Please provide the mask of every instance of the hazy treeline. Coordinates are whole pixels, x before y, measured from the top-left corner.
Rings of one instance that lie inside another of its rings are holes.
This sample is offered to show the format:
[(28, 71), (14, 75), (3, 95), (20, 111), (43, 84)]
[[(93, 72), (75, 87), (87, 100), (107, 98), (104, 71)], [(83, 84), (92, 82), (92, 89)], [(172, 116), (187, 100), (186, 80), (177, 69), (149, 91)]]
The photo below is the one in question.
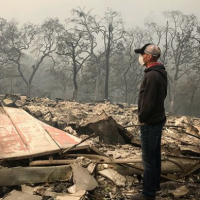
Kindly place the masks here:
[(166, 102), (167, 110), (174, 113), (186, 114), (200, 116), (200, 93), (199, 89), (200, 85), (200, 67), (199, 63), (200, 43), (200, 28), (198, 19), (193, 15), (186, 15), (178, 11), (165, 11), (162, 16), (164, 24), (148, 21), (144, 22), (144, 28), (136, 27), (129, 29), (125, 28), (123, 20), (118, 12), (108, 9), (103, 16), (95, 16), (95, 10), (87, 12), (79, 8), (72, 10), (71, 18), (67, 19), (62, 23), (57, 19), (47, 19), (40, 25), (29, 23), (21, 24), (15, 20), (8, 21), (2, 18), (0, 20), (0, 93), (18, 93), (22, 95), (56, 98), (68, 99), (86, 102), (108, 99), (114, 102), (123, 102), (137, 104), (138, 92), (142, 77), (144, 68), (138, 64), (138, 55), (134, 54), (134, 49), (142, 46), (147, 43), (154, 43), (160, 46), (162, 53), (160, 60), (166, 67), (169, 75), (168, 79), (169, 85), (168, 96)]

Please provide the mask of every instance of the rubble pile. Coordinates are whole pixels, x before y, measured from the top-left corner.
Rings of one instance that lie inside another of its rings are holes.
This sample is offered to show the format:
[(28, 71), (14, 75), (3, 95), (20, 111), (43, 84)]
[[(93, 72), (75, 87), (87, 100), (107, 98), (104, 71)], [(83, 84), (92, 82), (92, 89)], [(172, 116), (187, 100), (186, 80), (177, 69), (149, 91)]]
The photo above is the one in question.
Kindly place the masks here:
[[(87, 199), (97, 200), (104, 199), (127, 199), (132, 195), (141, 190), (143, 169), (141, 154), (139, 132), (140, 127), (137, 120), (137, 106), (123, 103), (117, 104), (113, 104), (109, 102), (97, 103), (80, 103), (72, 101), (66, 101), (59, 99), (55, 100), (51, 100), (47, 98), (39, 98), (29, 99), (23, 97), (8, 95), (2, 101), (3, 107), (8, 106), (16, 107), (16, 109), (24, 110), (37, 119), (54, 127), (62, 130), (71, 135), (80, 139), (77, 143), (68, 147), (52, 153), (35, 155), (25, 158), (15, 158), (7, 160), (1, 160), (0, 177), (1, 175), (0, 188), (0, 197), (5, 200), (20, 199), (70, 200)], [(168, 116), (166, 124), (163, 131), (162, 144), (162, 161), (161, 190), (158, 194), (158, 199), (200, 199), (200, 118), (185, 116)]]

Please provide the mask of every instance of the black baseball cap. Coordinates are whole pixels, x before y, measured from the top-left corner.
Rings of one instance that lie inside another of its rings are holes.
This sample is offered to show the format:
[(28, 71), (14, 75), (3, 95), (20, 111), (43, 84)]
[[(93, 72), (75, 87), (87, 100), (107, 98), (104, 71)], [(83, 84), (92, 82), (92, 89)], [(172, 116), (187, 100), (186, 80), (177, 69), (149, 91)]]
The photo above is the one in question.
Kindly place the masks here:
[(145, 54), (143, 53), (153, 55), (155, 57), (159, 57), (161, 53), (161, 50), (160, 49), (157, 45), (149, 43), (147, 44), (145, 44), (141, 49), (137, 49), (133, 50), (136, 52), (134, 53), (141, 54)]

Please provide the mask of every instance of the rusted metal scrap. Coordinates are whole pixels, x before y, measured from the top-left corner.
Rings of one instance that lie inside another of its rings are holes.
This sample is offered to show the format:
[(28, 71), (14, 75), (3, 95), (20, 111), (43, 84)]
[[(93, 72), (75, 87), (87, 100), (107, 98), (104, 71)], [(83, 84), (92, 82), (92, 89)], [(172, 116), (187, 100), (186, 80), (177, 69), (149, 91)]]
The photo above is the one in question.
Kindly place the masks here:
[[(30, 115), (22, 109), (10, 107), (0, 107), (0, 139), (1, 143), (0, 150), (0, 159), (6, 160), (10, 159), (15, 160), (15, 159), (30, 158), (36, 156), (46, 155), (62, 151), (82, 141), (80, 139), (61, 130), (55, 128), (36, 119)], [(86, 145), (85, 143), (80, 145)]]

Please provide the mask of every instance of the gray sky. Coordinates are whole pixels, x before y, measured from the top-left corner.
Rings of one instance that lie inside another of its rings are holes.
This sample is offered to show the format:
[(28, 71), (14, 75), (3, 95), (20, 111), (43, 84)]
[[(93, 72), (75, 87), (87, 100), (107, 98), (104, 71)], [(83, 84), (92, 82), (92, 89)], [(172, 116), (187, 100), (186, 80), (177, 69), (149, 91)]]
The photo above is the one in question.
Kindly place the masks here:
[(86, 10), (95, 9), (91, 12), (98, 15), (101, 17), (108, 7), (109, 7), (116, 11), (120, 12), (125, 23), (127, 27), (133, 27), (142, 23), (147, 19), (159, 22), (162, 17), (162, 12), (169, 10), (179, 10), (186, 14), (195, 14), (200, 20), (200, 0), (0, 0), (0, 17), (7, 19), (11, 19), (14, 18), (23, 23), (29, 21), (38, 24), (42, 23), (45, 19), (50, 17), (53, 18), (57, 17), (62, 21), (67, 18), (71, 16), (71, 10), (78, 6), (82, 8), (85, 7)]

